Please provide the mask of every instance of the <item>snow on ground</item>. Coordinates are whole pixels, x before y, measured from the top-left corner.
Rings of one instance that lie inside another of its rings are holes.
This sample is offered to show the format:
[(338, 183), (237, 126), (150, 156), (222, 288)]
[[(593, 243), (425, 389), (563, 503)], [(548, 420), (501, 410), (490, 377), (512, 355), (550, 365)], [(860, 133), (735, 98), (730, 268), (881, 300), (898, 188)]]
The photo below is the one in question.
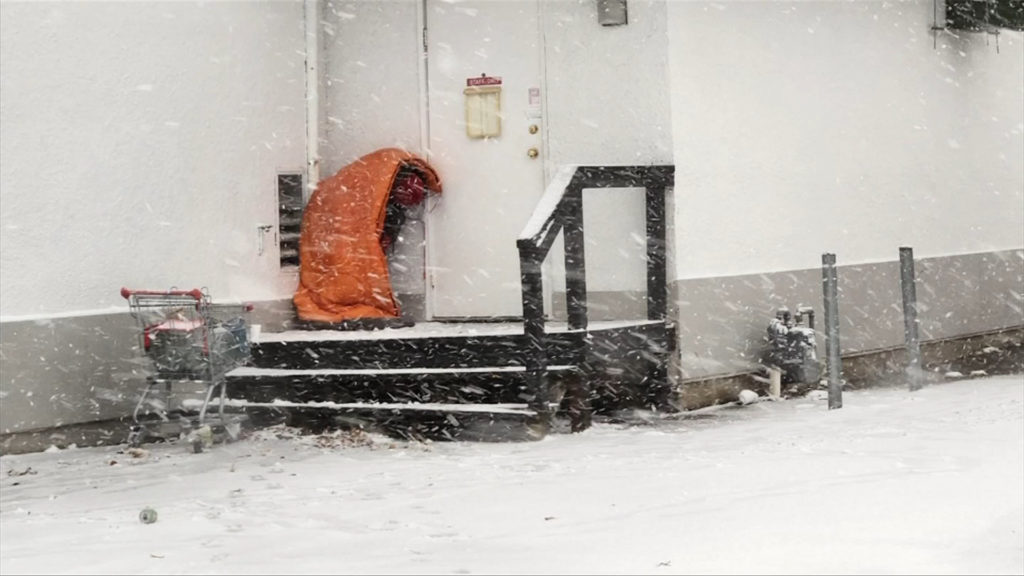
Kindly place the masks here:
[[(152, 445), (137, 459), (116, 446), (0, 457), (0, 572), (128, 574), (400, 573), (463, 574), (489, 573), (662, 574), (687, 573), (1024, 574), (1024, 375), (941, 383), (911, 394), (904, 387), (845, 392), (843, 409), (828, 411), (824, 396), (721, 407), (638, 425), (603, 423), (579, 435), (555, 434), (535, 443), (405, 443), (374, 436), (345, 435), (296, 437), (283, 428), (261, 430), (244, 440), (191, 455), (182, 444)], [(159, 513), (156, 523), (141, 524), (138, 512), (149, 505)]]

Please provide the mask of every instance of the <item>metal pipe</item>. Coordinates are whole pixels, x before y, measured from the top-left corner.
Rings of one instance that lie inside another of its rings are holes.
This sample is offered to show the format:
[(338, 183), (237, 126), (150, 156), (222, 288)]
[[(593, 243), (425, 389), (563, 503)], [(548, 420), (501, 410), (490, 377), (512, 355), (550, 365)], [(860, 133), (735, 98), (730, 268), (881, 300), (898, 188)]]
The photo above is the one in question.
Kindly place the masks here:
[(822, 265), (825, 325), (826, 329), (826, 341), (828, 372), (828, 409), (837, 409), (842, 407), (841, 373), (841, 364), (839, 334), (838, 296), (838, 280), (835, 254), (827, 253), (822, 255)]
[(769, 394), (773, 399), (777, 399), (781, 398), (781, 381), (782, 371), (777, 368), (769, 366), (763, 366), (769, 377), (760, 376), (756, 374), (752, 375), (752, 379), (755, 381), (769, 386)]
[[(419, 134), (419, 151), (421, 156), (430, 162), (434, 161), (430, 148), (429, 75), (427, 55), (428, 55), (426, 8), (426, 0), (420, 0), (417, 4), (416, 22), (419, 43), (418, 60), (419, 115), (420, 119)], [(422, 273), (424, 301), (424, 315), (427, 320), (434, 318), (434, 294), (432, 278), (434, 273), (429, 265), (433, 260), (433, 254), (432, 243), (434, 236), (431, 231), (432, 224), (431, 212), (429, 203), (424, 209), (422, 221), (424, 240), (421, 251), (422, 262), (424, 269)]]
[(319, 139), (320, 111), (319, 89), (320, 79), (319, 61), (320, 53), (320, 17), (319, 0), (304, 0), (305, 50), (306, 134), (306, 188), (304, 192), (304, 199), (308, 200), (320, 179)]
[(900, 261), (901, 288), (904, 318), (904, 327), (906, 354), (907, 358), (906, 371), (908, 377), (910, 390), (914, 391), (922, 388), (921, 367), (921, 357), (919, 333), (919, 322), (917, 312), (916, 283), (913, 251), (912, 247), (899, 247)]

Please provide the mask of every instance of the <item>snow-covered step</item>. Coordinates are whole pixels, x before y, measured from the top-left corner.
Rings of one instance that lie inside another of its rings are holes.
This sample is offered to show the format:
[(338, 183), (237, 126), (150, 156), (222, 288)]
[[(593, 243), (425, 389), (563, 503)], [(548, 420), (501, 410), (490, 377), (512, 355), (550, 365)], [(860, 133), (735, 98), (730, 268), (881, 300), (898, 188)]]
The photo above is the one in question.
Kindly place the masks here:
[[(381, 369), (519, 366), (525, 365), (529, 349), (524, 334), (518, 333), (437, 337), (381, 338), (375, 337), (377, 331), (362, 331), (366, 338), (326, 338), (335, 334), (327, 332), (323, 339), (269, 339), (272, 335), (262, 335), (260, 341), (252, 344), (252, 365), (261, 368), (317, 369)], [(576, 364), (582, 357), (584, 332), (553, 334), (549, 339), (549, 364)]]
[[(226, 374), (234, 378), (249, 377), (265, 379), (283, 377), (331, 376), (338, 377), (367, 376), (379, 377), (394, 376), (458, 375), (497, 373), (525, 373), (525, 367), (521, 366), (434, 368), (359, 369), (297, 369), (263, 368), (244, 366), (232, 370)], [(554, 372), (575, 369), (570, 365), (547, 366), (547, 371)]]
[[(296, 402), (324, 402), (341, 403), (364, 402), (386, 403), (393, 402), (406, 403), (410, 402), (425, 403), (435, 402), (476, 404), (480, 403), (503, 404), (525, 402), (533, 396), (527, 382), (526, 368), (520, 366), (499, 366), (495, 367), (445, 368), (345, 369), (274, 369), (247, 367), (235, 369), (227, 375), (229, 397), (260, 403), (275, 401)], [(548, 371), (556, 385), (561, 376), (579, 371), (576, 367), (569, 365), (548, 366)]]
[(525, 403), (466, 404), (397, 402), (384, 402), (380, 403), (366, 402), (339, 403), (333, 402), (296, 402), (277, 399), (269, 402), (255, 402), (244, 400), (234, 400), (230, 399), (225, 402), (225, 408), (267, 408), (290, 409), (310, 409), (339, 411), (354, 410), (368, 410), (394, 412), (441, 412), (455, 414), (482, 413), (505, 414), (512, 414), (530, 416), (536, 415), (536, 411), (532, 409)]
[(667, 392), (664, 360), (674, 344), (674, 329), (663, 321), (637, 320), (591, 324), (585, 331), (550, 323), (546, 326), (545, 347), (547, 371), (546, 386), (538, 389), (525, 368), (536, 348), (522, 332), (522, 323), (431, 323), (366, 330), (309, 330), (263, 334), (252, 345), (251, 364), (228, 373), (227, 392), (229, 399), (248, 402), (247, 411), (272, 412), (290, 417), (312, 414), (315, 420), (346, 418), (394, 427), (395, 432), (407, 426), (413, 435), (451, 435), (472, 430), (498, 431), (504, 440), (525, 430), (537, 431), (535, 423), (544, 419), (528, 410), (508, 408), (533, 402), (538, 394), (577, 415), (627, 404), (652, 404)]
[[(252, 344), (252, 365), (261, 368), (317, 369), (372, 369), (524, 366), (531, 349), (523, 332), (521, 323), (423, 323), (408, 327), (373, 330), (296, 330), (274, 333), (262, 333), (257, 341)], [(597, 345), (591, 349), (602, 355), (620, 344), (631, 349), (665, 341), (666, 327), (664, 322), (639, 320), (595, 323), (586, 330), (570, 330), (563, 324), (551, 323), (546, 337), (548, 364), (580, 365), (589, 343)]]
[[(434, 338), (467, 338), (497, 336), (515, 336), (523, 334), (523, 322), (420, 322), (404, 327), (391, 327), (374, 330), (288, 330), (280, 332), (262, 332), (257, 342), (264, 344), (279, 342), (299, 343), (344, 340), (420, 340)], [(592, 332), (643, 326), (655, 326), (663, 323), (658, 321), (646, 320), (632, 320), (628, 321), (592, 321), (587, 330)], [(583, 331), (570, 329), (565, 322), (547, 322), (544, 327), (549, 334), (557, 334)]]
[[(549, 421), (523, 403), (466, 404), (399, 402), (374, 403), (370, 402), (296, 402), (276, 399), (268, 402), (228, 400), (225, 407), (233, 411), (241, 410), (257, 420), (273, 419), (273, 414), (280, 414), (289, 424), (313, 429), (339, 426), (377, 431), (396, 437), (439, 440), (500, 441), (538, 440), (546, 435)], [(557, 405), (552, 405), (550, 410), (557, 410)]]

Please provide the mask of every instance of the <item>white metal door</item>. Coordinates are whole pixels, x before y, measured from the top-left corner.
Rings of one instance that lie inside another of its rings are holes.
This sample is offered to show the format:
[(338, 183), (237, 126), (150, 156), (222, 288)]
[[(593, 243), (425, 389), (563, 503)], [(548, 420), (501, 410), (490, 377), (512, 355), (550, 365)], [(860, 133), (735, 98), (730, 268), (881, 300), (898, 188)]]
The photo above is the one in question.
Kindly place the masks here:
[[(541, 195), (543, 187), (543, 162), (541, 112), (541, 60), (537, 0), (473, 0), (456, 3), (426, 0), (426, 16), (429, 125), (429, 160), (443, 179), (444, 193), (427, 217), (429, 313), (435, 318), (464, 317), (521, 316), (522, 312), (518, 254), (515, 241)], [(466, 134), (466, 82), (482, 75), (500, 80), (501, 132), (497, 137), (471, 138)]]

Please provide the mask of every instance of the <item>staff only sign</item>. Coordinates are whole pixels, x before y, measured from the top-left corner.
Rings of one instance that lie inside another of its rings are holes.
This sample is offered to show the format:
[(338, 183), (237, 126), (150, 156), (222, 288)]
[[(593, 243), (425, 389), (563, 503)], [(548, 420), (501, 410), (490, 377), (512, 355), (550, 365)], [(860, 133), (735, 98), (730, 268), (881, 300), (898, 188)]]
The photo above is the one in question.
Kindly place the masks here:
[(481, 139), (499, 137), (501, 133), (501, 105), (502, 77), (490, 77), (482, 73), (479, 77), (471, 77), (466, 79), (467, 86), (464, 90), (466, 115), (466, 130), (468, 138)]
[(466, 83), (467, 87), (488, 86), (496, 86), (502, 84), (502, 77), (490, 77), (482, 74), (478, 77), (473, 77), (467, 78)]

